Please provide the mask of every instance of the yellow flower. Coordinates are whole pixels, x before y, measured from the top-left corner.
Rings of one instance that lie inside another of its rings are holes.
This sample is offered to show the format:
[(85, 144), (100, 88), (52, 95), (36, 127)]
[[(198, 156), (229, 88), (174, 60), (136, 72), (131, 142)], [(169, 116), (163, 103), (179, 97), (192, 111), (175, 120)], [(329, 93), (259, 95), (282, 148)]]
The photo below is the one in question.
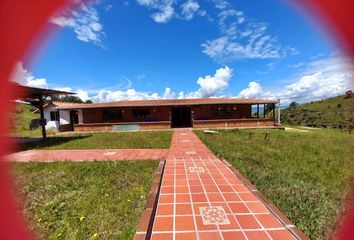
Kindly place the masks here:
[(42, 222), (42, 219), (40, 218), (36, 221), (38, 222)]
[(56, 236), (60, 237), (62, 234), (60, 233)]
[(85, 218), (86, 217), (82, 216), (80, 218), (80, 222), (82, 222)]
[(98, 237), (98, 233), (94, 233), (93, 236), (94, 238)]

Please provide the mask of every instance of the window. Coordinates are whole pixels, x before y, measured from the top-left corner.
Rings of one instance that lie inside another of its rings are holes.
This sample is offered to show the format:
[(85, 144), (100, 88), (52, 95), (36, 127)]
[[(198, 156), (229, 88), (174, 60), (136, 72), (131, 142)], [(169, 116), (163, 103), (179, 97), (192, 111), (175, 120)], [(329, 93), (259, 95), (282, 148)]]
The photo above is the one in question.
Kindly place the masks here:
[(51, 111), (50, 114), (50, 121), (59, 121), (59, 112), (57, 111)]
[(252, 117), (255, 118), (265, 118), (267, 113), (270, 109), (269, 108), (270, 104), (268, 107), (266, 104), (255, 104), (251, 106), (252, 110)]
[(134, 118), (141, 119), (145, 119), (149, 117), (150, 115), (150, 110), (148, 109), (134, 109), (132, 112)]
[(114, 122), (118, 121), (122, 119), (122, 110), (116, 109), (105, 109), (107, 110), (103, 110), (103, 121), (106, 122)]
[(268, 118), (274, 118), (275, 116), (275, 104), (273, 103), (269, 103), (271, 104), (265, 104), (264, 109), (265, 117)]
[(212, 115), (215, 117), (223, 118), (227, 118), (231, 117), (231, 107), (225, 106), (220, 106), (212, 108)]
[(252, 106), (251, 104), (251, 109), (252, 117), (255, 118), (259, 118), (260, 114), (259, 116), (259, 105), (257, 104), (253, 104)]

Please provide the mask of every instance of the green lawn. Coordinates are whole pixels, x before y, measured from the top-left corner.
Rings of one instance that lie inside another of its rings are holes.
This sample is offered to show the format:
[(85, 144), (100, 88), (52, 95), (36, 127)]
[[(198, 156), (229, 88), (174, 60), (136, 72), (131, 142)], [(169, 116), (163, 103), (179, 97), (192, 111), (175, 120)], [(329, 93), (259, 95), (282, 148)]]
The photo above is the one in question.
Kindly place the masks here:
[(226, 159), (251, 181), (262, 193), (280, 208), (293, 222), (298, 227), (313, 239), (326, 239), (333, 233), (336, 222), (343, 211), (352, 175), (351, 147), (352, 136), (338, 131), (321, 129), (304, 132), (291, 132), (279, 130), (270, 130), (271, 136), (268, 142), (262, 141), (262, 135), (248, 141), (248, 130), (222, 130), (217, 134), (205, 134), (201, 131), (195, 131), (201, 140), (219, 157)]
[(37, 149), (50, 149), (54, 150), (73, 149), (131, 149), (136, 148), (138, 149), (145, 148), (149, 149), (154, 148), (169, 148), (172, 136), (172, 131), (152, 131), (150, 132), (129, 132), (121, 133), (111, 132), (76, 134), (71, 134), (49, 137), (45, 140), (23, 144), (21, 148), (22, 150)]
[(158, 161), (120, 161), (118, 162), (52, 163), (17, 163), (12, 165), (11, 171), (15, 177), (22, 205), (23, 211), (31, 229), (37, 233), (39, 239), (132, 239), (134, 235), (152, 183), (154, 172), (158, 165)]

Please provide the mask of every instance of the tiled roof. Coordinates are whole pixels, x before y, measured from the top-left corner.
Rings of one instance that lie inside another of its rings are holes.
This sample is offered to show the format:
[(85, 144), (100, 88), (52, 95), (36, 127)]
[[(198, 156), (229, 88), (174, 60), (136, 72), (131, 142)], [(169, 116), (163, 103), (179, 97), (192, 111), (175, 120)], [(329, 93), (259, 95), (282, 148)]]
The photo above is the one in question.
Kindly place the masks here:
[(143, 100), (121, 101), (109, 102), (101, 103), (83, 104), (77, 103), (55, 102), (54, 103), (57, 109), (70, 109), (93, 108), (116, 107), (132, 107), (155, 106), (167, 106), (190, 105), (194, 105), (217, 104), (255, 104), (260, 103), (258, 104), (269, 103), (276, 103), (276, 100), (257, 99), (235, 98), (201, 98), (199, 99), (173, 99), (151, 100)]

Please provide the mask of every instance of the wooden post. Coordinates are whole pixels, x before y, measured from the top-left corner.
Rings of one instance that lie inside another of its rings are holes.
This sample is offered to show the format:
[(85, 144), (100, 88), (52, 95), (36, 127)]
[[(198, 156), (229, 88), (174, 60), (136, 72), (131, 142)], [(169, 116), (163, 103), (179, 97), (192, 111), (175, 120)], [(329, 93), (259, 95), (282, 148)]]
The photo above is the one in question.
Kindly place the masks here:
[(266, 116), (266, 114), (265, 110), (266, 104), (263, 104), (263, 118), (267, 117)]
[(281, 109), (280, 111), (281, 106), (280, 103), (280, 99), (278, 99), (278, 125), (281, 125), (281, 121), (280, 118), (281, 120), (280, 116), (281, 112), (280, 114)]
[(42, 122), (42, 119), (44, 119), (44, 112), (43, 108), (44, 106), (44, 100), (42, 95), (40, 95), (39, 98), (39, 104), (38, 106), (40, 113), (41, 122), (42, 134), (43, 139), (47, 138), (46, 137), (46, 131), (44, 122)]
[(257, 104), (257, 118), (259, 118), (259, 104)]

